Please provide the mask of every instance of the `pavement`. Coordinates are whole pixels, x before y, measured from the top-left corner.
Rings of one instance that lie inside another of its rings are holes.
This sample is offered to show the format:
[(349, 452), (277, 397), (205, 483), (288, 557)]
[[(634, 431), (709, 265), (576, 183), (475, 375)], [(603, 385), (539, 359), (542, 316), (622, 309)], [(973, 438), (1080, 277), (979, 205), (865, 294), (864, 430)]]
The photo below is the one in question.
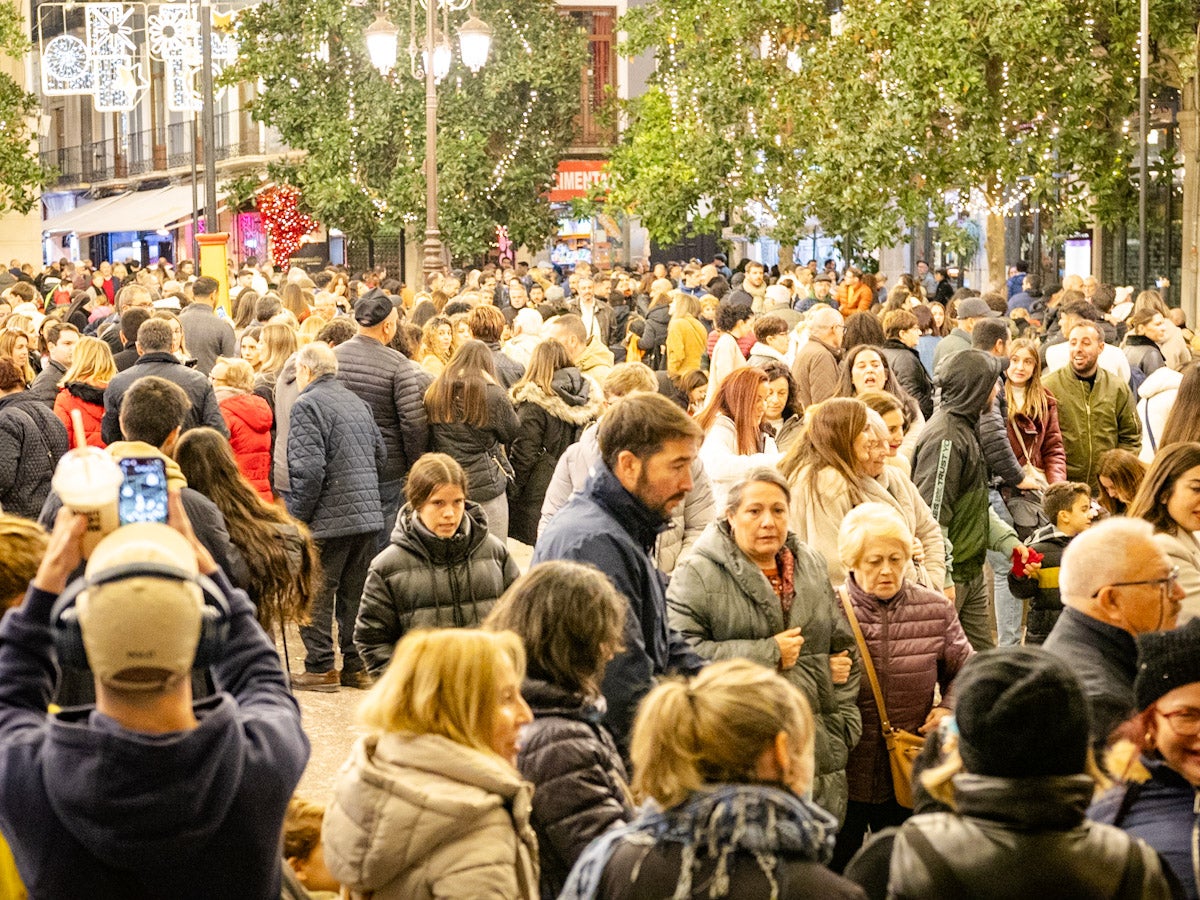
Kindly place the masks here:
[[(296, 695), (302, 711), (302, 723), (311, 745), (311, 756), (296, 792), (315, 802), (327, 803), (338, 774), (356, 739), (365, 731), (355, 723), (355, 710), (366, 692), (350, 688), (342, 688), (335, 692), (297, 691)], [(292, 672), (303, 672), (304, 650), (297, 627), (289, 626), (287, 636), (287, 648)], [(528, 569), (533, 550), (529, 546), (510, 540), (509, 549), (523, 573)], [(277, 644), (282, 655), (283, 644), (277, 640)]]

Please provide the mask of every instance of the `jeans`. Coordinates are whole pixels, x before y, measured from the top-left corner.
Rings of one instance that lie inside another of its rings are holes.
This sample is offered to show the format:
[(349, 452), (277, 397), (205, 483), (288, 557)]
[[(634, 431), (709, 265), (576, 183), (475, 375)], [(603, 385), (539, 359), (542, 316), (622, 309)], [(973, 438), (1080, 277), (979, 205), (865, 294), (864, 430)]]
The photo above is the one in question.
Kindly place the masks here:
[(383, 528), (376, 541), (376, 552), (380, 552), (389, 545), (391, 534), (394, 529), (401, 503), (402, 487), (402, 481), (381, 482), (379, 488), (384, 524)]
[(509, 513), (507, 493), (505, 492), (493, 499), (479, 504), (486, 514), (489, 534), (497, 538), (503, 543), (507, 543), (509, 519)]
[(342, 671), (348, 673), (363, 671), (364, 665), (353, 642), (353, 634), (367, 572), (375, 551), (369, 533), (315, 540), (324, 574), (321, 587), (312, 605), (310, 624), (300, 627), (301, 636), (306, 649), (305, 670), (311, 673), (324, 673), (336, 668), (332, 630), (335, 617), (338, 628), (338, 640), (342, 657)]
[(955, 582), (956, 599), (955, 603), (961, 626), (971, 646), (978, 652), (994, 648), (996, 644), (992, 636), (992, 622), (988, 607), (988, 601), (983, 572), (968, 582)]
[[(993, 573), (994, 601), (999, 646), (1019, 645), (1022, 640), (1022, 624), (1023, 602), (1013, 596), (1008, 584), (1008, 575), (1012, 567), (1011, 556), (990, 549), (986, 554)], [(999, 517), (1011, 526), (1012, 518), (998, 492), (994, 489), (989, 491), (990, 502)]]

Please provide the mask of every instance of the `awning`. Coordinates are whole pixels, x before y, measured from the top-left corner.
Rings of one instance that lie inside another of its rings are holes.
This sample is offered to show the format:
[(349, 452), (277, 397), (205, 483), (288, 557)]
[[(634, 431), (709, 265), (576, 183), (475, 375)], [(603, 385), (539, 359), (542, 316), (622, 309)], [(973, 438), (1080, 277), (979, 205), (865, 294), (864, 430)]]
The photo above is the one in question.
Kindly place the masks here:
[[(191, 185), (177, 185), (146, 193), (155, 195), (144, 203), (141, 211), (132, 215), (127, 226), (121, 230), (140, 231), (156, 231), (176, 227), (191, 217), (194, 210), (198, 209), (202, 216), (205, 199), (203, 186), (198, 186), (196, 196), (196, 205), (193, 204), (193, 189)], [(219, 203), (218, 212), (224, 209), (223, 205)]]
[(99, 212), (112, 206), (118, 201), (127, 196), (129, 192), (120, 194), (87, 203), (46, 219), (43, 223), (43, 232), (60, 233), (76, 231), (77, 225), (87, 222)]

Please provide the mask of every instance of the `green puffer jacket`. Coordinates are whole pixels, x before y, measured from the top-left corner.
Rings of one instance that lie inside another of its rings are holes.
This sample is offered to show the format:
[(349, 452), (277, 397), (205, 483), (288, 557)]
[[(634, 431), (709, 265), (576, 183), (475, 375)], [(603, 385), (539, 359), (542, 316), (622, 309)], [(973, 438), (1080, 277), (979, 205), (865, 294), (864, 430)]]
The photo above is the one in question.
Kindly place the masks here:
[[(759, 568), (738, 548), (726, 520), (711, 522), (690, 552), (675, 567), (667, 594), (669, 621), (699, 655), (710, 660), (744, 658), (774, 669), (779, 666), (780, 652), (773, 635), (798, 626), (805, 640), (796, 666), (781, 673), (806, 694), (817, 720), (814, 800), (840, 820), (845, 817), (848, 795), (845, 768), (850, 750), (860, 741), (862, 728), (857, 699), (861, 670), (853, 636), (844, 617), (838, 615), (824, 560), (789, 532), (786, 545), (795, 556), (795, 599), (785, 622), (780, 600)], [(848, 650), (855, 661), (847, 684), (833, 684), (829, 656)]]
[(1045, 377), (1044, 384), (1057, 401), (1059, 421), (1066, 453), (1068, 480), (1087, 483), (1097, 490), (1100, 457), (1104, 452), (1116, 448), (1125, 449), (1137, 456), (1141, 449), (1141, 424), (1129, 386), (1104, 369), (1097, 368), (1094, 386), (1076, 376), (1069, 364)]

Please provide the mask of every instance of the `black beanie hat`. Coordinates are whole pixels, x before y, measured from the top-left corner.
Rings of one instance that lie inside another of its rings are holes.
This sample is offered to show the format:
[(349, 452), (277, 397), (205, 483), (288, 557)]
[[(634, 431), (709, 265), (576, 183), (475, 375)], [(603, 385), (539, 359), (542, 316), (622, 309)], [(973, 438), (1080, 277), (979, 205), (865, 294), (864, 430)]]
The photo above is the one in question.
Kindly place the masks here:
[(1084, 771), (1090, 739), (1089, 704), (1075, 675), (1061, 659), (1039, 647), (1006, 647), (978, 654), (969, 661), (954, 682), (955, 716), (959, 732), (959, 750), (966, 770), (973, 774), (1015, 778), (1080, 774)]
[(1193, 619), (1175, 630), (1146, 633), (1138, 637), (1138, 670), (1135, 682), (1137, 709), (1144, 710), (1170, 691), (1181, 686), (1200, 681), (1200, 619)]

